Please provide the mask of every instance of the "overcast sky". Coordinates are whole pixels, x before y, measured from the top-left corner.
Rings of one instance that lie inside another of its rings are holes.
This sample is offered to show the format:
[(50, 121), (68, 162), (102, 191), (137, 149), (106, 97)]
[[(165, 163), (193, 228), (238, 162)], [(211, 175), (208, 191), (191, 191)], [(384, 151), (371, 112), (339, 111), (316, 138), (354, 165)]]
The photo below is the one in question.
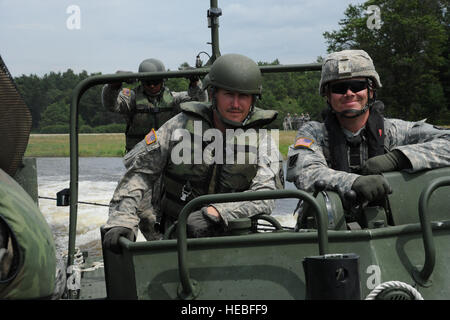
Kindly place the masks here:
[[(206, 12), (210, 5), (210, 0), (167, 0), (163, 1), (143, 0), (69, 0), (0, 0), (0, 54), (13, 76), (36, 74), (40, 76), (50, 72), (63, 72), (70, 68), (78, 73), (85, 69), (88, 73), (100, 72), (104, 74), (122, 70), (137, 71), (139, 63), (146, 58), (157, 58), (163, 61), (168, 69), (175, 70), (184, 62), (194, 65), (196, 55), (201, 51), (211, 52), (211, 47), (207, 43), (211, 38), (210, 30), (207, 26)], [(218, 0), (218, 5), (222, 10), (219, 32), (220, 53), (241, 53), (257, 61), (271, 62), (278, 58), (282, 64), (315, 62), (318, 56), (326, 56), (326, 44), (322, 32), (340, 29), (338, 23), (344, 16), (344, 12), (349, 4), (362, 4), (364, 0)], [(73, 4), (80, 9), (79, 21), (75, 11), (68, 11)], [(207, 56), (202, 54), (201, 59), (206, 62)]]

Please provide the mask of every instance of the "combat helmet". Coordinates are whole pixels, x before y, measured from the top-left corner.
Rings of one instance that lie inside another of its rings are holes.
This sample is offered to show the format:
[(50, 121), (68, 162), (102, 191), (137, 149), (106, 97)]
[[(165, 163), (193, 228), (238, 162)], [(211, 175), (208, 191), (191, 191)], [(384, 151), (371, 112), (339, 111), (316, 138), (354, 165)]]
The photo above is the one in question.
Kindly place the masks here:
[(162, 61), (161, 61), (157, 59), (151, 58), (150, 59), (146, 59), (140, 63), (139, 67), (138, 72), (165, 72), (166, 70), (164, 65)]
[[(150, 59), (146, 59), (140, 63), (138, 70), (139, 73), (144, 72), (165, 72), (166, 70), (164, 65), (162, 61), (152, 58), (148, 58)], [(157, 96), (161, 95), (164, 90), (164, 79), (160, 79), (162, 83), (161, 89), (156, 93), (150, 94), (152, 93), (146, 92), (144, 89), (144, 93), (149, 96)], [(145, 83), (145, 79), (143, 82)]]
[[(258, 66), (254, 61), (247, 57), (239, 54), (225, 54), (216, 59), (212, 65), (209, 73), (205, 79), (207, 83), (205, 84), (204, 88), (212, 87), (214, 92), (215, 88), (219, 88), (232, 91), (246, 94), (250, 94), (256, 97), (261, 97), (262, 87), (262, 77), (261, 72)], [(213, 95), (213, 106), (222, 122), (232, 127), (236, 128), (245, 126), (246, 122), (250, 118), (254, 111), (254, 99), (250, 110), (246, 118), (243, 122), (235, 122), (224, 117), (217, 109), (216, 101)]]
[(357, 77), (365, 77), (372, 80), (376, 88), (382, 87), (379, 76), (375, 69), (373, 62), (369, 55), (363, 50), (342, 50), (344, 51), (335, 52), (328, 55), (325, 59), (322, 68), (321, 77), (319, 87), (319, 93), (323, 96), (325, 96), (326, 92), (325, 88), (326, 84), (332, 81)]
[(261, 96), (262, 88), (262, 78), (260, 70), (258, 66), (254, 61), (247, 57), (239, 54), (227, 54), (219, 57), (213, 64), (209, 73), (209, 80), (211, 86), (233, 91)]

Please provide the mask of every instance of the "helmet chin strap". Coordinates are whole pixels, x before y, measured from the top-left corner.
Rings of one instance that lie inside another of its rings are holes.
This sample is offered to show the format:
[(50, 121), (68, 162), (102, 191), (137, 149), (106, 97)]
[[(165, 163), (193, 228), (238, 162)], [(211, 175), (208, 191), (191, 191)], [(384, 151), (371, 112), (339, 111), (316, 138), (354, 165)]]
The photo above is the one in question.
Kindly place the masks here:
[(333, 109), (329, 103), (328, 104), (330, 108), (332, 113), (343, 117), (345, 118), (349, 118), (349, 119), (358, 117), (363, 114), (369, 109), (372, 104), (369, 104), (369, 101), (361, 110), (351, 109), (338, 112)]
[(368, 89), (368, 97), (369, 95), (368, 101), (365, 106), (361, 109), (360, 110), (354, 109), (345, 110), (340, 112), (334, 110), (329, 102), (327, 101), (328, 106), (330, 109), (332, 113), (349, 119), (355, 118), (360, 116), (369, 110), (372, 106), (376, 99), (376, 92), (372, 90), (373, 94), (373, 98), (370, 98), (370, 86)]

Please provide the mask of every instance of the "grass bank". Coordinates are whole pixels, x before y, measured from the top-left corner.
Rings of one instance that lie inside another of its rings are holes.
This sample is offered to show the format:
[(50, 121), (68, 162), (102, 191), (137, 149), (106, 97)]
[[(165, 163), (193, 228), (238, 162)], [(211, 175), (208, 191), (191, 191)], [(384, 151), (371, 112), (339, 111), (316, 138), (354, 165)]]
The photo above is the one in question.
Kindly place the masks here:
[[(79, 134), (79, 156), (84, 157), (121, 157), (124, 155), (125, 145), (125, 138), (124, 134), (116, 133), (118, 134), (110, 133), (106, 134)], [(68, 134), (31, 134), (29, 140), (25, 155), (28, 157), (70, 157), (70, 140)]]
[[(123, 157), (125, 148), (125, 135), (120, 133), (111, 134), (79, 134), (79, 157)], [(31, 134), (25, 156), (30, 157), (70, 157), (70, 143), (68, 134)], [(279, 130), (279, 143), (280, 151), (286, 159), (289, 144), (292, 144), (296, 133), (295, 131), (283, 131)]]

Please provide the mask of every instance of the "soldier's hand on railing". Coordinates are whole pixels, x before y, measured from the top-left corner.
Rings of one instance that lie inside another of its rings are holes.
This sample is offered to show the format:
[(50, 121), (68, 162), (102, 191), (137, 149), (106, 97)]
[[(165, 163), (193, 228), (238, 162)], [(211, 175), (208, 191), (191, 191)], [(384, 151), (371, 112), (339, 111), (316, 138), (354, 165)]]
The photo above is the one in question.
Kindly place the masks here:
[(353, 184), (352, 188), (356, 193), (360, 200), (365, 200), (371, 202), (375, 200), (380, 199), (387, 195), (392, 193), (392, 189), (386, 179), (381, 175), (370, 175), (366, 176), (361, 176), (356, 179)]
[(223, 228), (222, 221), (220, 215), (216, 216), (208, 213), (208, 210), (205, 206), (205, 208), (193, 212), (188, 216), (187, 221), (187, 236), (191, 238), (195, 238), (212, 236), (216, 234), (220, 230)]
[(412, 167), (409, 160), (400, 150), (394, 150), (383, 155), (376, 156), (367, 160), (362, 168), (362, 174), (364, 175), (379, 174), (383, 172), (387, 172), (396, 171)]
[[(114, 82), (107, 84), (113, 89), (118, 89), (122, 87), (122, 82)], [(115, 72), (117, 73), (115, 74), (119, 74), (132, 73), (132, 71), (125, 71), (119, 70)], [(126, 80), (122, 81), (129, 84), (136, 82), (136, 79), (128, 79)]]
[(118, 241), (121, 236), (128, 238), (131, 241), (135, 241), (135, 237), (134, 233), (131, 229), (124, 227), (117, 226), (119, 227), (114, 227), (108, 230), (104, 236), (103, 245), (106, 249), (110, 249), (112, 251), (117, 254), (121, 254), (121, 249), (119, 244)]

